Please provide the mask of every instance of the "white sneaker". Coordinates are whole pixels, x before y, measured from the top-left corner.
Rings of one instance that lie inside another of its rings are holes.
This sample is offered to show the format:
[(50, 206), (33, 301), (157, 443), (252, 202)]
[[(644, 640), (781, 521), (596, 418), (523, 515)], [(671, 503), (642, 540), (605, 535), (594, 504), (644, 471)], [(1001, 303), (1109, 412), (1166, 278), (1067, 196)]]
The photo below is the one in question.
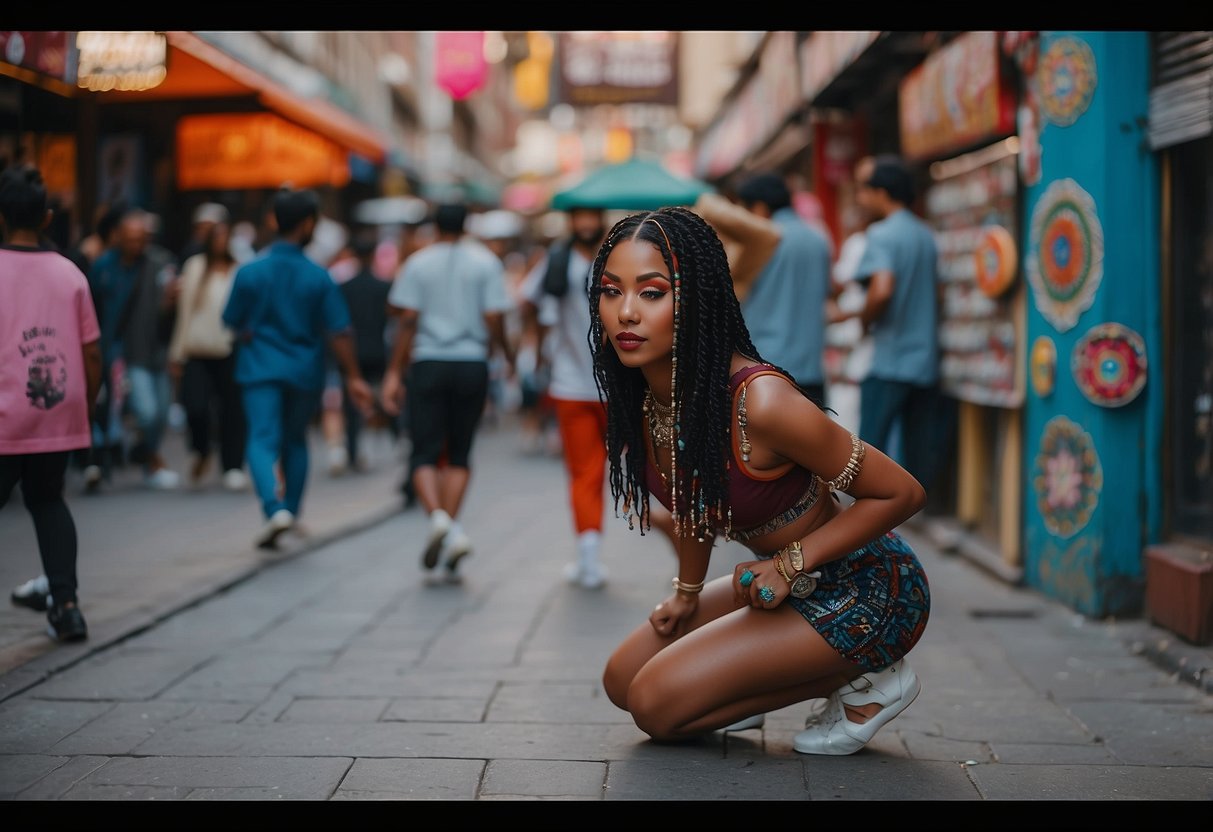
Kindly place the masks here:
[(453, 524), (449, 533), (446, 537), (443, 552), (444, 566), (447, 573), (446, 578), (453, 581), (458, 579), (458, 566), (461, 560), (472, 552), (471, 542), (466, 533), (457, 524)]
[(145, 476), (144, 482), (150, 488), (157, 490), (173, 490), (179, 487), (180, 482), (180, 478), (178, 474), (170, 469), (166, 468), (161, 468)]
[(588, 589), (599, 589), (606, 583), (607, 571), (600, 561), (601, 533), (596, 530), (587, 530), (578, 536), (578, 557), (576, 561), (565, 566), (564, 577), (570, 583), (574, 583)]
[(287, 509), (279, 509), (270, 517), (257, 539), (257, 547), (267, 549), (276, 548), (278, 538), (292, 527), (295, 521), (294, 515)]
[(85, 487), (88, 492), (94, 492), (100, 487), (102, 480), (102, 472), (100, 467), (96, 465), (87, 465), (83, 471), (83, 475)]
[(430, 529), (421, 558), (422, 566), (427, 570), (431, 570), (437, 565), (444, 541), (451, 528), (453, 521), (449, 514), (441, 509), (435, 509), (429, 516)]
[(328, 464), (330, 476), (339, 476), (345, 473), (349, 466), (349, 460), (348, 453), (345, 447), (340, 445), (333, 445), (328, 450)]
[(248, 485), (248, 478), (242, 469), (230, 469), (223, 474), (223, 486), (226, 490), (235, 492), (247, 490)]
[[(862, 749), (874, 736), (878, 730), (907, 708), (921, 691), (921, 683), (906, 661), (902, 659), (879, 671), (865, 673), (836, 691), (837, 697), (831, 696), (819, 722), (796, 734), (793, 743), (794, 750), (800, 753), (830, 755), (850, 755)], [(881, 710), (864, 723), (854, 723), (847, 718), (844, 706), (858, 707), (868, 704), (881, 704)]]

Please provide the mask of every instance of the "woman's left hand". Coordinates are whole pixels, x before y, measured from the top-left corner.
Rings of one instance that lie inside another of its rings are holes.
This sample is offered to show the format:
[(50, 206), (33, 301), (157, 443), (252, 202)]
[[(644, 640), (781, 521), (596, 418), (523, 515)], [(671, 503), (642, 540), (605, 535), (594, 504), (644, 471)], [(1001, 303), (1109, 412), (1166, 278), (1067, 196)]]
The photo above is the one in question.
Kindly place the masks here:
[[(790, 594), (789, 583), (777, 572), (772, 559), (764, 559), (739, 563), (735, 568), (733, 582), (734, 597), (738, 606), (749, 606), (761, 609), (774, 609)], [(751, 577), (743, 583), (747, 572)]]

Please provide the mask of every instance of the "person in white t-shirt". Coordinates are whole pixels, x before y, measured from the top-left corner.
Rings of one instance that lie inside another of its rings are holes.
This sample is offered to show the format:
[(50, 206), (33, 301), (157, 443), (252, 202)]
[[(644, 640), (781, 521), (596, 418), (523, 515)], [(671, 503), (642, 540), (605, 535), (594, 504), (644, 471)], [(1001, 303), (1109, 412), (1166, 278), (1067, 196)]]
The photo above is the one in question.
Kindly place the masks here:
[(600, 559), (605, 500), (606, 452), (606, 412), (595, 382), (592, 356), (587, 339), (590, 326), (589, 296), (586, 282), (590, 268), (607, 231), (605, 210), (593, 207), (574, 207), (568, 211), (570, 235), (553, 243), (546, 256), (537, 262), (525, 279), (521, 291), (525, 313), (536, 317), (540, 331), (539, 340), (549, 348), (540, 350), (541, 360), (550, 362), (548, 395), (555, 407), (577, 540), (577, 558), (565, 567), (566, 580), (592, 590), (604, 586), (608, 574)]

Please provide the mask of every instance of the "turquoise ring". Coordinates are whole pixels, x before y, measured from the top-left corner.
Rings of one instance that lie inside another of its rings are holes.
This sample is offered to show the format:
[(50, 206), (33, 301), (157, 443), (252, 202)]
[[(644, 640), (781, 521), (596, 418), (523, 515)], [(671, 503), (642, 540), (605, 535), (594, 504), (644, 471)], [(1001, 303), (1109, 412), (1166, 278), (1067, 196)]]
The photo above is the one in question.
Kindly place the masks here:
[(742, 572), (739, 578), (739, 582), (742, 587), (749, 587), (755, 576), (748, 568)]
[(764, 604), (769, 603), (775, 600), (775, 593), (772, 587), (768, 586), (762, 586), (759, 591), (759, 596), (762, 600)]

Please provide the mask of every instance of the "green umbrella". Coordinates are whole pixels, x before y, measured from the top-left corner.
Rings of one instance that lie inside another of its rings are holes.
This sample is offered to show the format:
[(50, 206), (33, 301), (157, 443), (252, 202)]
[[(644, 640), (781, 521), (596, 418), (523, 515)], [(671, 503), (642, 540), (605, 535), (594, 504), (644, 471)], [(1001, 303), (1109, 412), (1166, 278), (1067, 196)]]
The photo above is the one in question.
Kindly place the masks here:
[(628, 210), (651, 210), (672, 205), (692, 206), (701, 194), (712, 191), (713, 187), (704, 182), (675, 175), (656, 160), (633, 158), (624, 162), (607, 165), (596, 169), (577, 184), (554, 195), (551, 202), (552, 210), (567, 210), (579, 207)]

